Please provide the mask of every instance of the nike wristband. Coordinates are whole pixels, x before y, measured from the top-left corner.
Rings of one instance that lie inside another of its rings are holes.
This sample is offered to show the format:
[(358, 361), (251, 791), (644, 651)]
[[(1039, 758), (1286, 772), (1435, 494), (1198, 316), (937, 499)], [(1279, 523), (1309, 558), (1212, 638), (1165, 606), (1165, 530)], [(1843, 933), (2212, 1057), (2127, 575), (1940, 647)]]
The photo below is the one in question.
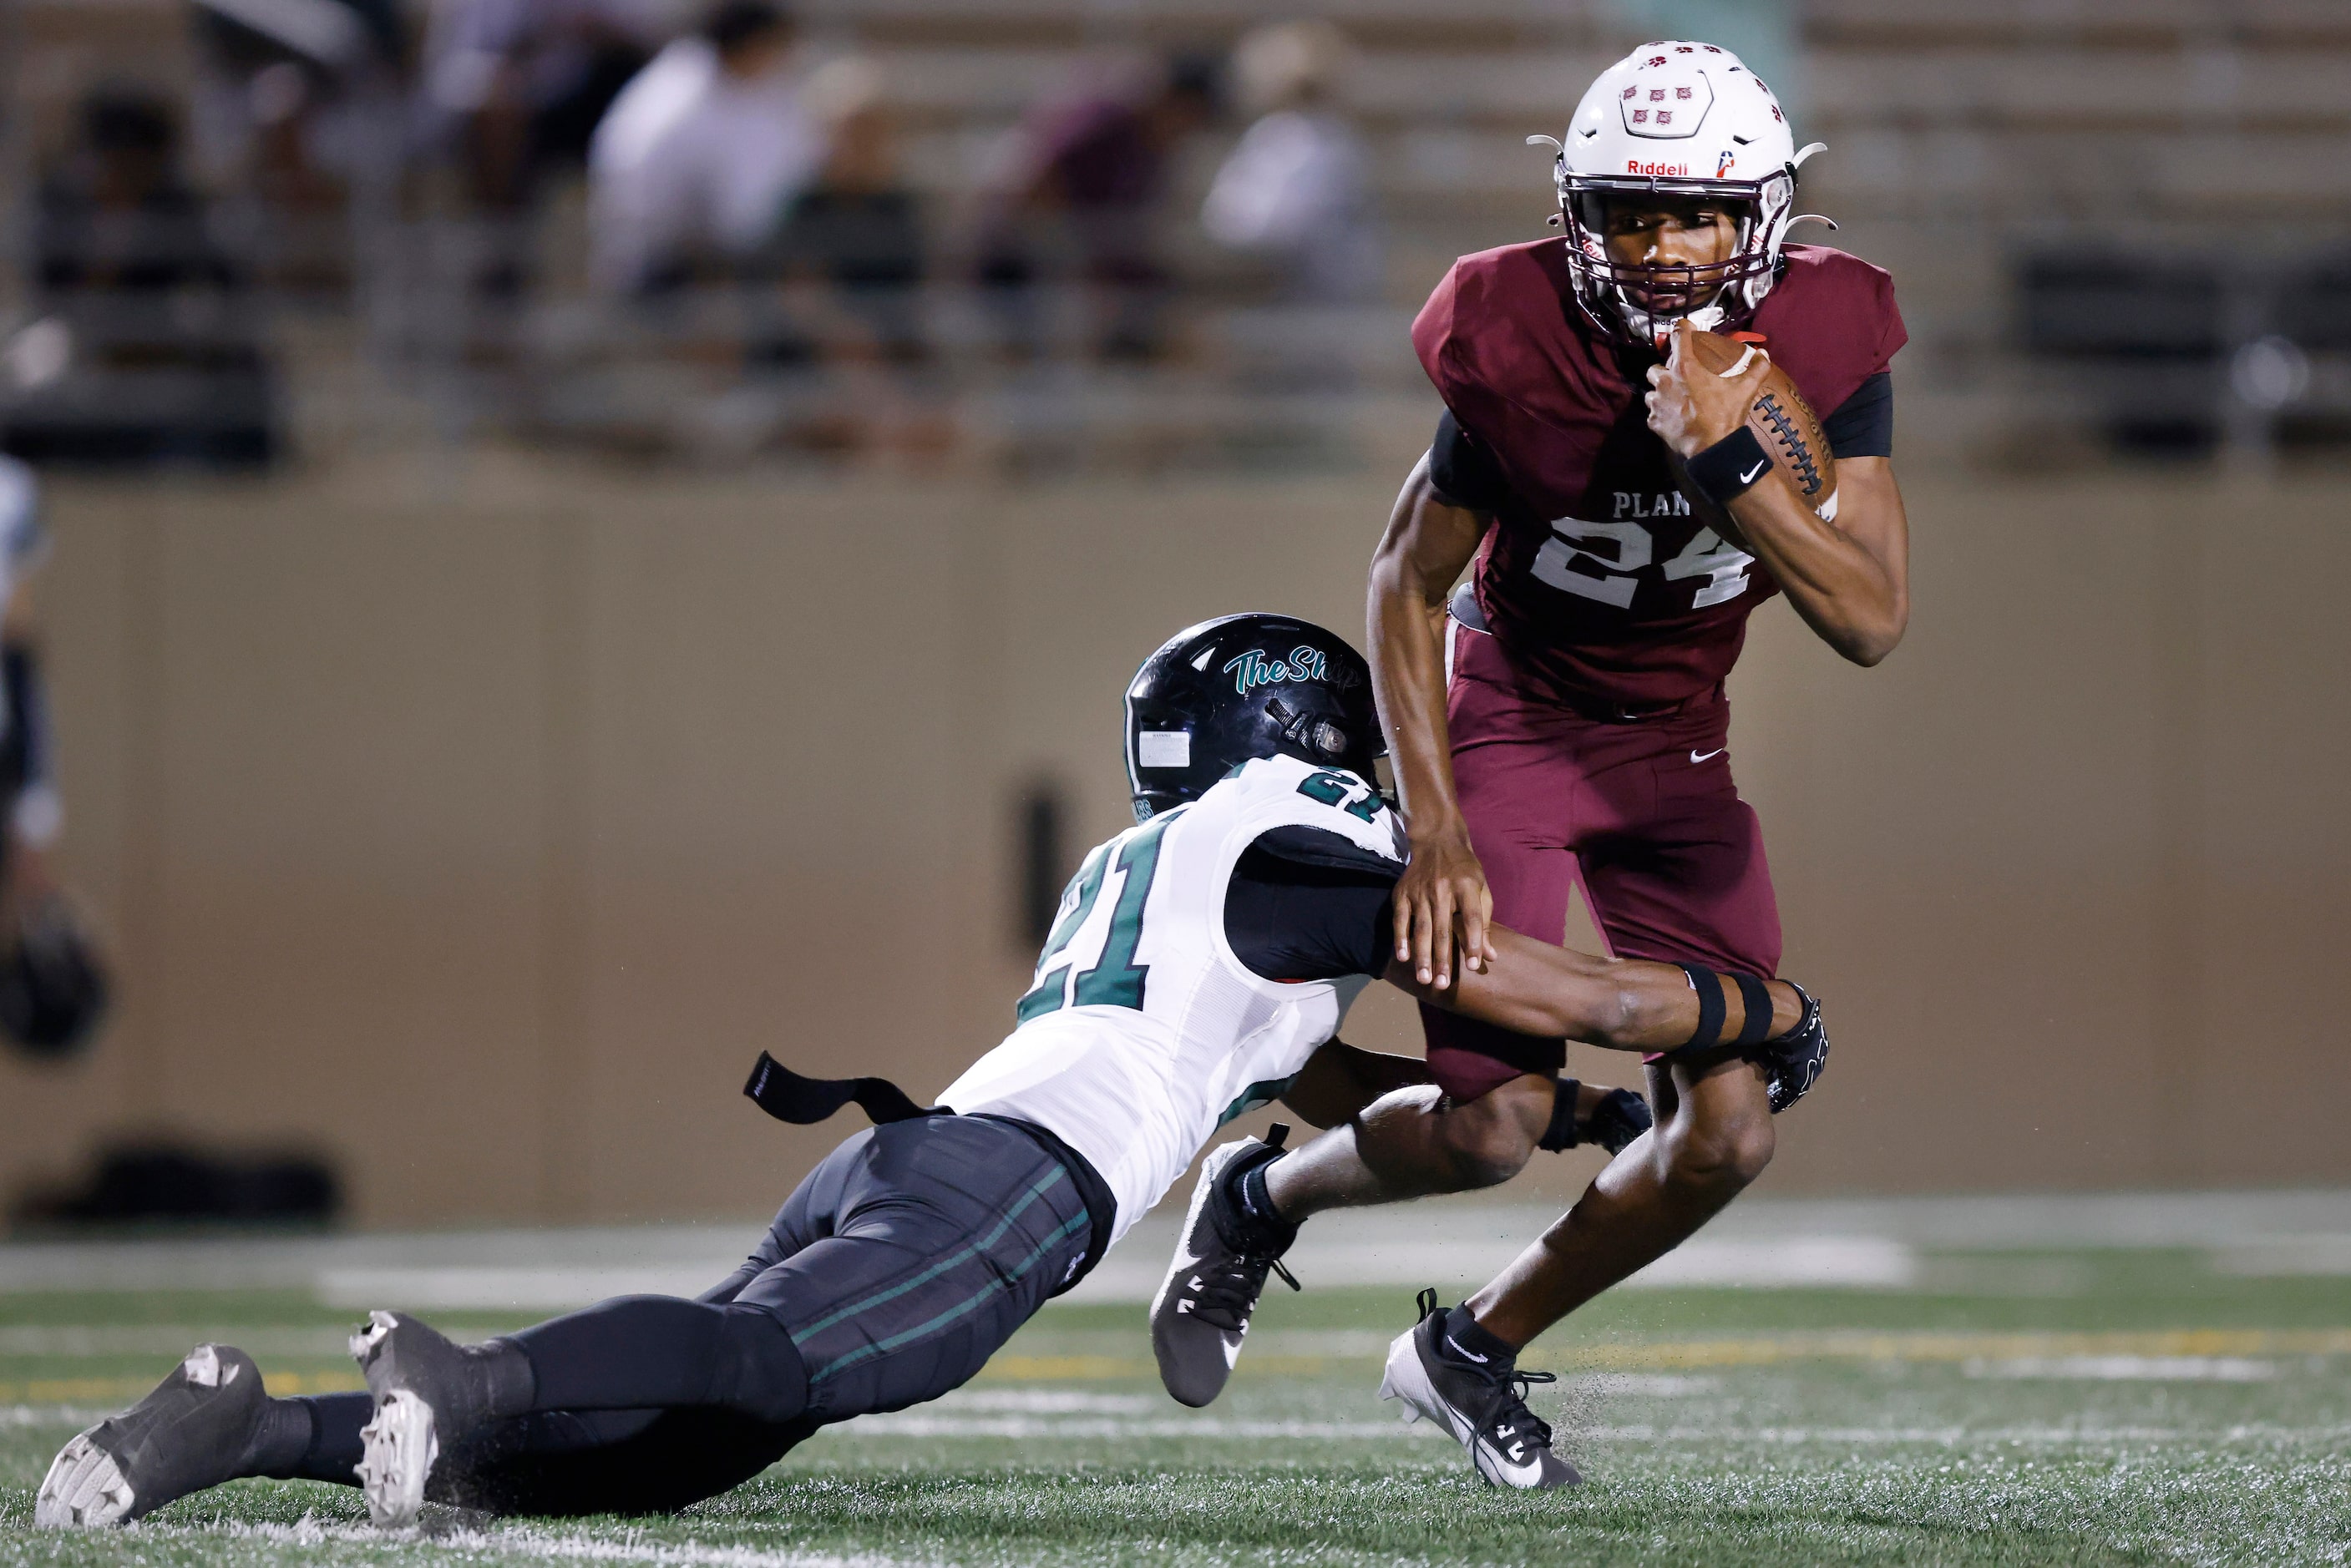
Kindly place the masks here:
[(1752, 487), (1771, 467), (1771, 460), (1750, 427), (1743, 424), (1730, 434), (1687, 460), (1686, 469), (1692, 482), (1717, 505), (1725, 505)]

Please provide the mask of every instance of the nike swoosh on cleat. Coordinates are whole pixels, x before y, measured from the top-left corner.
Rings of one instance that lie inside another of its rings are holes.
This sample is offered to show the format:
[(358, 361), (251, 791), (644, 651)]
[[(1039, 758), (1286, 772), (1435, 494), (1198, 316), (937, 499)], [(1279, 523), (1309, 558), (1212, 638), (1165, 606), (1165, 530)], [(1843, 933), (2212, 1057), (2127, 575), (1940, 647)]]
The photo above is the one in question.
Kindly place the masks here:
[(1770, 458), (1760, 461), (1754, 468), (1740, 475), (1739, 482), (1742, 484), (1750, 484), (1770, 463)]
[(1491, 1458), (1496, 1467), (1514, 1480), (1522, 1478), (1530, 1481), (1541, 1478), (1541, 1464), (1536, 1461), (1513, 1463), (1489, 1444), (1484, 1444), (1486, 1451)]
[(1691, 763), (1699, 764), (1723, 753), (1728, 748), (1719, 748), (1703, 753), (1694, 750), (1688, 754)]
[(1468, 1351), (1448, 1334), (1447, 1338), (1447, 1344), (1453, 1352), (1469, 1360), (1482, 1365), (1488, 1363), (1489, 1358)]

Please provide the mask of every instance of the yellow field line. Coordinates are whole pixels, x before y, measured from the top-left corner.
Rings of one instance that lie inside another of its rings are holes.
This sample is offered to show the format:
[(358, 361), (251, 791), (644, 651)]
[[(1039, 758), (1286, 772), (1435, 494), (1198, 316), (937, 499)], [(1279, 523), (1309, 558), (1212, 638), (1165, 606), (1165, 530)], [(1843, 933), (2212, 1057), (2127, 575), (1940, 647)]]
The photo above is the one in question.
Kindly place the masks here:
[[(1699, 1340), (1674, 1340), (1537, 1347), (1522, 1360), (1530, 1369), (1580, 1371), (1687, 1370), (1828, 1360), (1892, 1363), (1945, 1363), (2084, 1356), (2351, 1355), (2351, 1328), (2283, 1330), (2204, 1328), (2153, 1331), (1968, 1333), (1830, 1331)], [(1097, 1355), (1015, 1355), (997, 1356), (984, 1371), (990, 1381), (1093, 1381), (1145, 1379), (1155, 1374), (1149, 1359)], [(148, 1378), (57, 1378), (0, 1383), (0, 1405), (101, 1405), (135, 1399), (153, 1385)], [(1245, 1369), (1257, 1376), (1312, 1376), (1377, 1356), (1272, 1353), (1245, 1359)], [(280, 1396), (350, 1391), (365, 1387), (356, 1370), (299, 1373), (269, 1369), (264, 1373), (270, 1391)]]
[[(20, 1382), (0, 1382), (0, 1405), (120, 1403), (141, 1397), (155, 1386), (155, 1378), (42, 1378)], [(265, 1381), (270, 1393), (278, 1397), (361, 1390), (366, 1385), (358, 1372), (297, 1373), (265, 1369)]]

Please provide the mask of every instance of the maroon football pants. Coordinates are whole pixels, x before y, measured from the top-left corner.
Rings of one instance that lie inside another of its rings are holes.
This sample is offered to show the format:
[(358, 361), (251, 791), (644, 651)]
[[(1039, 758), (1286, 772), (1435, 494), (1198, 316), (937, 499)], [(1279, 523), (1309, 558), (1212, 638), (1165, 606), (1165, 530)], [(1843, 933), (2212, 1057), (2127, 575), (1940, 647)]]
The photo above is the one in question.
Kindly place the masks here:
[[(1497, 923), (1549, 943), (1562, 942), (1572, 889), (1579, 883), (1611, 952), (1617, 957), (1687, 962), (1771, 978), (1782, 953), (1781, 926), (1756, 814), (1738, 796), (1728, 757), (1729, 705), (1719, 690), (1668, 713), (1617, 722), (1588, 716), (1525, 691), (1489, 635), (1448, 623), (1455, 648), (1447, 712), (1458, 798), (1492, 894)], [(1476, 1098), (1520, 1074), (1556, 1072), (1565, 1064), (1565, 1042), (1534, 1039), (1423, 1005), (1428, 1063), (1435, 1079), (1457, 1102)]]

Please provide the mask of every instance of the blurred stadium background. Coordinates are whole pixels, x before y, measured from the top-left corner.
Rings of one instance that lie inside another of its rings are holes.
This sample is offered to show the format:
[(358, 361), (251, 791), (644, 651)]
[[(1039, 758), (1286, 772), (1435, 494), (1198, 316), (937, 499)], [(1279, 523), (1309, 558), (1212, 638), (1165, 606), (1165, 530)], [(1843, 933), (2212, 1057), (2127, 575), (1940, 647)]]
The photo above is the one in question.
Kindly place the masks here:
[[(0, 1055), (0, 1558), (162, 1563), (442, 1560), (433, 1541), (378, 1548), (330, 1488), (255, 1486), (181, 1506), (119, 1548), (27, 1544), (30, 1489), (58, 1444), (212, 1334), (248, 1345), (279, 1393), (357, 1386), (341, 1341), (352, 1308), (396, 1302), (481, 1333), (618, 1290), (700, 1287), (846, 1127), (781, 1129), (736, 1093), (753, 1056), (890, 1075), (925, 1095), (1002, 1034), (1069, 866), (1128, 818), (1114, 728), (1128, 672), (1177, 626), (1245, 607), (1299, 612), (1358, 636), (1368, 552), (1437, 414), (1405, 327), (1453, 255), (1543, 233), (1551, 134), (1597, 70), (1644, 37), (1696, 35), (1742, 52), (1822, 141), (1799, 202), (1895, 276), (1913, 339), (1896, 365), (1917, 606), (1907, 647), (1865, 674), (1768, 609), (1736, 678), (1738, 776), (1764, 819), (1789, 937), (1786, 968), (1828, 998), (1839, 1050), (1761, 1187), (1712, 1229), (1530, 1352), (1567, 1373), (1563, 1444), (1595, 1478), (1559, 1508), (1468, 1494), (1457, 1453), (1372, 1419), (1369, 1389), (1411, 1283), (1463, 1289), (1505, 1259), (1597, 1168), (1587, 1151), (1542, 1160), (1495, 1199), (1318, 1220), (1217, 1412), (1176, 1413), (1140, 1348), (1165, 1229), (1147, 1227), (956, 1396), (831, 1433), (735, 1498), (664, 1527), (458, 1537), (470, 1560), (755, 1564), (809, 1549), (1048, 1560), (1493, 1560), (2342, 1562), (2351, 1341), (2351, 1068), (2335, 965), (2351, 915), (2351, 621), (2335, 604), (2351, 499), (2351, 11), (2329, 0), (805, 0), (789, 12), (685, 0), (0, 0), (0, 447), (36, 465), (52, 549), (31, 590), (50, 680), (67, 823), (57, 861), (109, 955), (113, 1008), (77, 1053)], [(1361, 1044), (1417, 1050), (1410, 1008), (1372, 996), (1347, 1028)]]
[[(1906, 317), (1898, 458), (1915, 517), (1917, 613), (1908, 645), (1880, 671), (1844, 670), (1781, 608), (1761, 615), (1737, 684), (1739, 774), (1767, 825), (1796, 973), (1831, 999), (1840, 1054), (1765, 1185), (1771, 1195), (2322, 1187), (2351, 1182), (2351, 1076), (2333, 968), (2351, 903), (2349, 619), (2335, 601), (2351, 451), (2351, 20), (2334, 0), (1336, 0), (1286, 8), (1291, 29), (1214, 0), (808, 0), (779, 28), (737, 6), (761, 101), (712, 106), (706, 157), (768, 149), (759, 223), (669, 213), (617, 132), (591, 156), (602, 104), (657, 52), (695, 99), (684, 0), (6, 0), (0, 30), (0, 443), (39, 466), (55, 553), (37, 580), (69, 821), (61, 857), (114, 962), (117, 1006), (86, 1053), (58, 1063), (0, 1054), (0, 1184), (29, 1237), (107, 1207), (95, 1162), (126, 1147), (314, 1161), (346, 1222), (373, 1229), (737, 1218), (765, 1211), (839, 1129), (779, 1130), (734, 1096), (757, 1051), (937, 1086), (1000, 1033), (1034, 951), (1035, 907), (1126, 813), (1113, 729), (1126, 674), (1173, 628), (1225, 610), (1280, 607), (1355, 630), (1367, 552), (1437, 411), (1404, 327), (1452, 255), (1543, 232), (1547, 167), (1522, 137), (1557, 130), (1591, 75), (1643, 36), (1706, 36), (1744, 52), (1824, 142), (1800, 203), (1896, 275)], [(1293, 193), (1317, 215), (1306, 236), (1227, 160), (1256, 119), (1289, 108), (1326, 140)], [(1350, 1036), (1411, 1048), (1408, 1009), (1369, 1004)], [(1516, 1197), (1555, 1199), (1589, 1177), (1578, 1156), (1526, 1179)]]

